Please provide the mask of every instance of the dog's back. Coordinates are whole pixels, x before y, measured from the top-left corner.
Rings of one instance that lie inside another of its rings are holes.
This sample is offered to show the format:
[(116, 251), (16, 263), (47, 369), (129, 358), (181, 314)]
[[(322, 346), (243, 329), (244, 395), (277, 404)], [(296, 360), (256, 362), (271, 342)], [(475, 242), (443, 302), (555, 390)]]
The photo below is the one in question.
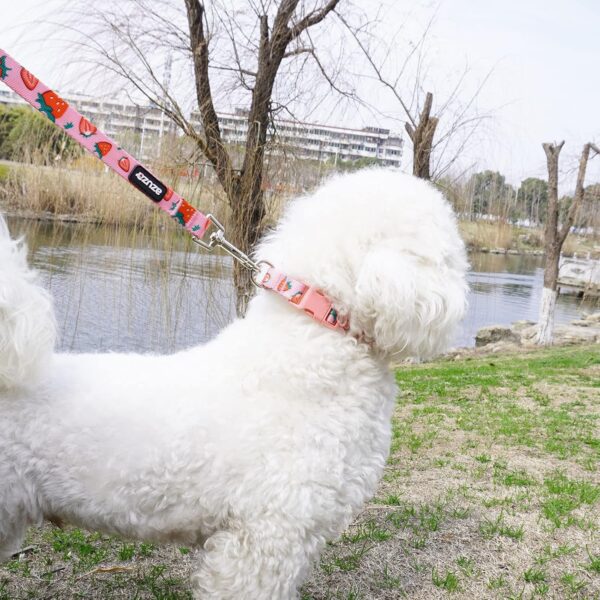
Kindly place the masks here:
[(5, 220), (0, 215), (0, 389), (8, 389), (22, 384), (33, 383), (37, 374), (48, 362), (53, 349), (56, 335), (54, 313), (50, 296), (36, 281), (36, 273), (27, 266), (27, 254), (25, 245), (11, 239)]

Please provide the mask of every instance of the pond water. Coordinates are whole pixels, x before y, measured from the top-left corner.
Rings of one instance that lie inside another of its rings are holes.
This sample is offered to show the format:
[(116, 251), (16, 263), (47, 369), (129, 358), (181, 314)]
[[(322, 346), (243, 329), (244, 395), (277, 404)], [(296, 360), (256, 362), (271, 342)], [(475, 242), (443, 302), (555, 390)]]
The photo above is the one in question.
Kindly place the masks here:
[[(455, 346), (473, 346), (476, 332), (483, 326), (495, 324), (508, 325), (517, 320), (526, 320), (537, 321), (543, 283), (543, 257), (530, 255), (501, 255), (478, 253), (472, 253), (469, 258), (471, 265), (471, 271), (468, 276), (470, 291), (468, 312), (459, 329), (455, 342)], [(594, 308), (573, 296), (562, 295), (558, 298), (555, 314), (555, 324), (562, 324), (578, 318), (585, 312), (589, 312)]]
[[(54, 297), (60, 332), (60, 349), (74, 351), (144, 351), (169, 352), (209, 340), (232, 318), (234, 307), (230, 258), (202, 252), (185, 236), (173, 236), (167, 222), (163, 231), (144, 234), (129, 229), (49, 223), (9, 219), (12, 236), (24, 235), (27, 241), (31, 260)], [(471, 259), (469, 311), (457, 334), (454, 346), (473, 346), (476, 330), (488, 324), (508, 324), (519, 319), (536, 320), (542, 285), (542, 257), (472, 254)], [(555, 319), (559, 323), (577, 318), (585, 308), (577, 298), (560, 296)]]

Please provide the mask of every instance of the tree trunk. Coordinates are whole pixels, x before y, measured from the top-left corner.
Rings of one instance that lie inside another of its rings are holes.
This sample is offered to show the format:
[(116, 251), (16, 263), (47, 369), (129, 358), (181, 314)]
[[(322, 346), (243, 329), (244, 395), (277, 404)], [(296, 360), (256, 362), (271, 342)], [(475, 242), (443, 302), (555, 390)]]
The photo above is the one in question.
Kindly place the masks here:
[[(249, 254), (256, 244), (262, 233), (262, 227), (265, 210), (263, 195), (260, 182), (260, 180), (249, 180), (250, 186), (243, 190), (240, 185), (239, 197), (231, 205), (232, 211), (231, 215), (230, 232), (231, 242), (244, 252)], [(244, 316), (249, 302), (254, 292), (254, 288), (251, 276), (251, 271), (234, 260), (234, 286), (236, 294), (236, 313), (239, 318)]]
[(552, 344), (553, 334), (554, 312), (557, 293), (557, 284), (560, 254), (562, 245), (559, 241), (558, 230), (559, 207), (558, 202), (558, 174), (559, 156), (565, 141), (558, 144), (542, 144), (547, 157), (548, 181), (548, 211), (545, 230), (545, 255), (544, 284), (538, 322), (538, 333), (535, 342), (540, 345), (548, 345)]
[(584, 195), (585, 190), (584, 186), (586, 169), (591, 150), (598, 154), (600, 150), (594, 145), (589, 143), (584, 145), (580, 159), (575, 191), (573, 201), (563, 224), (559, 230), (558, 173), (559, 155), (565, 141), (558, 144), (542, 144), (547, 158), (548, 180), (548, 205), (545, 232), (545, 257), (544, 286), (540, 310), (538, 330), (536, 342), (541, 345), (551, 345), (553, 336), (554, 312), (557, 296), (557, 288), (561, 250), (573, 224)]
[(434, 136), (439, 121), (437, 117), (430, 117), (433, 97), (431, 92), (427, 92), (426, 98), (424, 106), (419, 118), (416, 128), (413, 128), (408, 122), (405, 127), (413, 145), (413, 175), (422, 179), (431, 180), (431, 156)]
[(543, 345), (547, 346), (552, 344), (553, 338), (554, 320), (555, 306), (558, 293), (556, 289), (552, 289), (544, 287), (542, 291), (542, 295), (540, 309), (538, 331), (536, 341), (537, 345)]
[(556, 240), (551, 244), (546, 246), (544, 273), (544, 279), (541, 302), (540, 306), (538, 331), (536, 339), (537, 344), (546, 346), (551, 345), (553, 340), (554, 320), (554, 315), (556, 300), (558, 295), (557, 284), (559, 270), (560, 252), (560, 248)]

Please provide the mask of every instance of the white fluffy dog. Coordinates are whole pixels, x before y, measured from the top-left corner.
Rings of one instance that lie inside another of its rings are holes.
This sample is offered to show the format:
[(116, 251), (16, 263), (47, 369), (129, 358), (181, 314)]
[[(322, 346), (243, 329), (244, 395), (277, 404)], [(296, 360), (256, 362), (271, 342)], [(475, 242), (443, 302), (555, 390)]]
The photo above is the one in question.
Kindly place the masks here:
[(269, 600), (293, 598), (326, 541), (336, 538), (375, 490), (389, 451), (391, 416), (397, 391), (388, 362), (410, 356), (428, 356), (443, 349), (465, 309), (465, 253), (451, 209), (432, 185), (392, 170), (370, 170), (332, 179), (316, 192), (291, 202), (277, 229), (262, 242), (256, 256), (269, 261), (291, 276), (317, 286), (335, 301), (339, 313), (350, 318), (348, 333), (327, 329), (271, 292), (261, 290), (251, 302), (246, 318), (234, 321), (209, 343), (167, 356), (127, 354), (53, 354), (54, 324), (51, 301), (25, 264), (25, 251), (9, 238), (5, 225), (0, 239), (0, 561), (18, 551), (27, 527), (46, 519), (142, 540), (204, 545), (192, 580), (197, 598)]

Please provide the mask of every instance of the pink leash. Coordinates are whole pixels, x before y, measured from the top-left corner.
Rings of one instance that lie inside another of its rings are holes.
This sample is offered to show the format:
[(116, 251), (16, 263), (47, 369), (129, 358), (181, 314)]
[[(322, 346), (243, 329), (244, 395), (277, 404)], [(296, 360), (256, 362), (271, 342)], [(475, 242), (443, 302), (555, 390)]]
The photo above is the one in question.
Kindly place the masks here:
[(44, 84), (0, 48), (0, 79), (27, 102), (42, 113), (69, 136), (120, 176), (140, 191), (191, 233), (194, 241), (209, 251), (218, 245), (247, 268), (253, 271), (253, 281), (259, 287), (273, 291), (287, 300), (294, 306), (329, 328), (345, 331), (349, 328), (347, 319), (339, 318), (332, 302), (317, 289), (289, 277), (266, 262), (257, 263), (225, 239), (223, 226), (211, 214), (205, 215), (163, 183), (138, 161)]

